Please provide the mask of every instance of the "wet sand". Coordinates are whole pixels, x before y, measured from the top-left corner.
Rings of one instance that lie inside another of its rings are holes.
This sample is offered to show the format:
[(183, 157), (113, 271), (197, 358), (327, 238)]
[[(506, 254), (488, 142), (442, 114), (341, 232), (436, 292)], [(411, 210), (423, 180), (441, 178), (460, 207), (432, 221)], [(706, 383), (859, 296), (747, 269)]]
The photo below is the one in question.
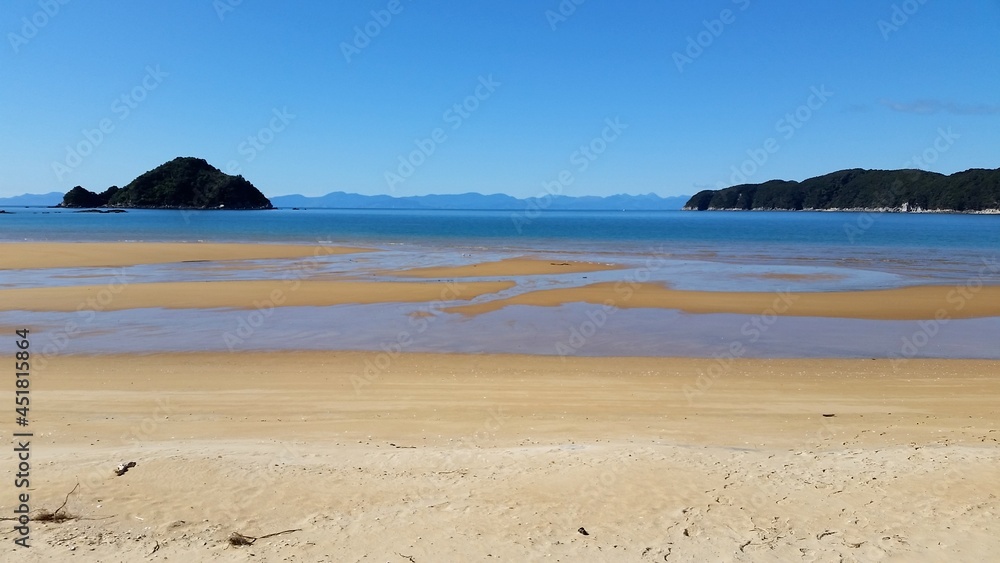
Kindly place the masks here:
[(180, 282), (152, 283), (114, 283), (103, 286), (70, 286), (0, 290), (0, 298), (10, 310), (74, 312), (88, 307), (88, 303), (98, 302), (102, 311), (157, 307), (173, 309), (194, 308), (226, 308), (249, 309), (302, 306), (328, 306), (344, 304), (366, 304), (400, 302), (429, 302), (462, 301), (514, 287), (513, 281), (455, 283), (447, 282), (366, 282), (298, 280), (291, 279), (279, 281)]
[(695, 314), (730, 313), (736, 314), (847, 318), (879, 320), (907, 320), (1000, 317), (1000, 286), (969, 285), (949, 286), (922, 286), (881, 290), (838, 292), (715, 292), (675, 290), (656, 284), (618, 282), (593, 284), (582, 287), (536, 291), (498, 300), (448, 308), (447, 312), (476, 315), (498, 310), (513, 305), (552, 307), (568, 303), (579, 302), (610, 308), (649, 308), (674, 309)]
[(293, 245), (198, 243), (0, 243), (0, 269), (70, 268), (79, 267), (118, 267), (142, 264), (157, 264), (179, 262), (224, 261), (290, 258), (297, 258), (371, 252), (371, 249), (324, 245)]
[(385, 273), (401, 277), (434, 278), (493, 277), (500, 276), (520, 276), (550, 274), (581, 273), (622, 269), (620, 265), (573, 261), (555, 260), (542, 260), (534, 258), (514, 258), (498, 261), (450, 267), (433, 267), (413, 269)]

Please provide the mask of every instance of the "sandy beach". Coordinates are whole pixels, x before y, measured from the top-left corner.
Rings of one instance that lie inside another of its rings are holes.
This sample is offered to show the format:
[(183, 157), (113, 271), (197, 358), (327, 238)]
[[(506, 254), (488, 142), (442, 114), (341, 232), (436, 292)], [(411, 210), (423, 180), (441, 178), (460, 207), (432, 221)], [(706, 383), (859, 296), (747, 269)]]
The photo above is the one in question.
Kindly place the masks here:
[(34, 0), (6, 3), (0, 134), (0, 563), (1000, 563), (1000, 93), (998, 89), (1000, 0), (847, 2), (663, 1), (440, 2), (413, 0), (282, 2), (223, 0), (97, 3)]
[[(391, 348), (371, 351), (313, 351), (47, 355), (31, 372), (31, 507), (33, 516), (66, 503), (67, 522), (31, 522), (31, 551), (12, 547), (17, 531), (6, 521), (0, 558), (22, 561), (550, 561), (988, 561), (1000, 547), (997, 525), (1000, 497), (1000, 361), (903, 359), (721, 359), (408, 353)], [(616, 295), (614, 283), (503, 294), (542, 275), (593, 272), (615, 266), (546, 258), (525, 258), (380, 274), (380, 281), (322, 279), (280, 280), (186, 281), (126, 284), (100, 311), (169, 307), (249, 309), (266, 297), (276, 306), (446, 302), (469, 317), (515, 304), (548, 307), (565, 302), (605, 303)], [(946, 286), (865, 291), (794, 294), (782, 314), (931, 319), (943, 307), (953, 315), (998, 316), (996, 287), (981, 286), (956, 310), (947, 300)], [(5, 245), (2, 268), (107, 267), (149, 262), (148, 249), (127, 244), (47, 245), (44, 260), (35, 245)], [(629, 283), (630, 296), (613, 301), (616, 307), (674, 308), (694, 314), (767, 310), (782, 295), (671, 290), (658, 285)], [(82, 278), (65, 286), (0, 289), (4, 311), (73, 312), (87, 299), (108, 288)], [(202, 260), (224, 266), (232, 260), (307, 260), (318, 247), (164, 245), (156, 263)], [(8, 520), (16, 513), (14, 456), (7, 453), (0, 510)], [(227, 541), (234, 531), (260, 540), (236, 547)], [(121, 477), (113, 473), (119, 462), (137, 463)]]
[[(58, 357), (35, 376), (32, 507), (55, 509), (78, 481), (66, 508), (80, 520), (33, 524), (31, 561), (177, 560), (334, 561), (580, 561), (811, 560), (880, 561), (987, 560), (999, 546), (995, 519), (1000, 506), (1000, 387), (995, 378), (1000, 362), (912, 361), (894, 369), (887, 361), (739, 361), (703, 391), (693, 392), (712, 360), (619, 358), (566, 360), (521, 356), (399, 355), (379, 370), (377, 353), (267, 353)], [(235, 548), (226, 542), (233, 531), (256, 537), (290, 529), (298, 530)], [(138, 464), (120, 478), (111, 471), (125, 460)], [(10, 495), (4, 495), (2, 511), (11, 513)]]

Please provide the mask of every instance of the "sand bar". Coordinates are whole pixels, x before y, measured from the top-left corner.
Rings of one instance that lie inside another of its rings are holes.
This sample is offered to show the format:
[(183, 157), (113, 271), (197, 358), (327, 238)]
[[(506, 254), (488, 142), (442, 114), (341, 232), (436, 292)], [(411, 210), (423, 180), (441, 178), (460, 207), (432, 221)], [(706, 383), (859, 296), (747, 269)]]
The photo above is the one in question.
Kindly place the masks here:
[(522, 257), (461, 266), (447, 267), (433, 267), (404, 270), (396, 272), (384, 272), (395, 276), (425, 278), (495, 277), (594, 272), (621, 269), (620, 265), (576, 261), (548, 260)]
[[(381, 361), (379, 353), (283, 353), (54, 357), (33, 376), (33, 507), (55, 508), (77, 481), (82, 485), (67, 503), (71, 513), (87, 518), (58, 525), (35, 523), (27, 561), (185, 560), (432, 561), (703, 561), (841, 560), (882, 561), (989, 560), (1000, 546), (995, 517), (1000, 509), (1000, 362), (981, 361), (744, 360), (713, 372), (714, 360), (622, 358), (598, 359), (402, 354)], [(231, 531), (257, 536), (288, 529), (299, 530), (236, 549), (225, 542)], [(126, 459), (138, 465), (120, 478), (110, 470)], [(12, 495), (1, 496), (0, 511), (12, 514)]]
[(61, 268), (84, 267), (119, 267), (142, 264), (157, 264), (190, 261), (214, 261), (301, 258), (367, 252), (372, 249), (322, 245), (304, 245), (200, 243), (51, 243), (20, 242), (16, 243), (0, 243), (0, 269)]
[(923, 286), (881, 290), (838, 292), (717, 292), (674, 290), (661, 285), (618, 282), (593, 284), (582, 287), (535, 291), (503, 299), (449, 308), (444, 311), (476, 316), (512, 305), (527, 305), (549, 307), (578, 302), (610, 307), (675, 309), (690, 313), (724, 313), (754, 315), (776, 315), (884, 320), (905, 320), (1000, 317), (1000, 286), (967, 285), (957, 286)]
[(294, 280), (262, 280), (256, 281), (136, 283), (116, 282), (106, 285), (30, 288), (0, 290), (0, 310), (74, 312), (98, 302), (102, 311), (110, 311), (153, 307), (175, 309), (204, 308), (231, 308), (244, 309), (304, 306), (329, 306), (333, 305), (468, 300), (481, 295), (497, 292), (514, 286), (514, 282), (361, 282)]

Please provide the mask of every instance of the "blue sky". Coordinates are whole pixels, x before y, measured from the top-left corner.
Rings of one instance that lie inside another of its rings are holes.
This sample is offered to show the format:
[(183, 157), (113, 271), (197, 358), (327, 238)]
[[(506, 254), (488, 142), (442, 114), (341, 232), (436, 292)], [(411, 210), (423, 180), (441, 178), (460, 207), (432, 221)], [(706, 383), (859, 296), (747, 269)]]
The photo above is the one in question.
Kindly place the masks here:
[(611, 2), (598, 0), (267, 2), (260, 0), (172, 0), (166, 3), (63, 0), (9, 0), (0, 17), (0, 69), (0, 196), (61, 191), (79, 184), (96, 191), (120, 184), (176, 156), (199, 156), (225, 171), (241, 173), (269, 196), (344, 191), (398, 196), (473, 191), (531, 197), (553, 189), (570, 196), (627, 193), (688, 194), (741, 181), (798, 180), (843, 168), (921, 168), (941, 172), (1000, 167), (1000, 0), (847, 0), (836, 2), (729, 0)]

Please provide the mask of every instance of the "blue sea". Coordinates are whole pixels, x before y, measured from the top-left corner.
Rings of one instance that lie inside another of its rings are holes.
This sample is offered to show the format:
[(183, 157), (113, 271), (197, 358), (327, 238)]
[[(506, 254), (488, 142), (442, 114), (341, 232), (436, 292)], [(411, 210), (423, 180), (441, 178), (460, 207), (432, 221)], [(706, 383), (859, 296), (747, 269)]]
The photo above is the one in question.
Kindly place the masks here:
[[(345, 210), (195, 211), (131, 210), (124, 214), (84, 213), (61, 209), (8, 207), (0, 217), (0, 241), (181, 241), (328, 244), (368, 247), (379, 252), (325, 257), (312, 274), (318, 277), (394, 280), (391, 271), (408, 268), (466, 264), (523, 256), (557, 260), (584, 260), (626, 265), (625, 270), (523, 277), (516, 288), (489, 299), (529, 291), (627, 279), (649, 280), (677, 288), (717, 291), (839, 291), (935, 284), (999, 283), (995, 266), (1000, 248), (1000, 216), (947, 214), (878, 214), (830, 212), (609, 212)], [(543, 308), (517, 306), (474, 317), (436, 311), (428, 328), (407, 339), (409, 351), (717, 357), (739, 340), (747, 357), (935, 357), (1000, 358), (1000, 318), (951, 320), (929, 339), (919, 336), (923, 326), (914, 322), (782, 317), (752, 342), (746, 342), (744, 326), (754, 318), (743, 315), (698, 315), (651, 309), (619, 309), (595, 327), (593, 305), (569, 304)], [(355, 349), (378, 351), (413, 327), (413, 315), (423, 304), (392, 303), (309, 308), (279, 308), (269, 313), (267, 325), (239, 343), (238, 349)], [(234, 350), (223, 336), (247, 321), (246, 310), (97, 311), (84, 332), (64, 347), (64, 353), (148, 352), (183, 350)], [(250, 279), (279, 279), (289, 270), (283, 261), (252, 261), (244, 269), (200, 264), (143, 265), (120, 269), (0, 270), (0, 287), (111, 283), (115, 276), (127, 276), (131, 282)], [(30, 323), (44, 330), (57, 330), (67, 314), (14, 311), (0, 313), (0, 326)]]

